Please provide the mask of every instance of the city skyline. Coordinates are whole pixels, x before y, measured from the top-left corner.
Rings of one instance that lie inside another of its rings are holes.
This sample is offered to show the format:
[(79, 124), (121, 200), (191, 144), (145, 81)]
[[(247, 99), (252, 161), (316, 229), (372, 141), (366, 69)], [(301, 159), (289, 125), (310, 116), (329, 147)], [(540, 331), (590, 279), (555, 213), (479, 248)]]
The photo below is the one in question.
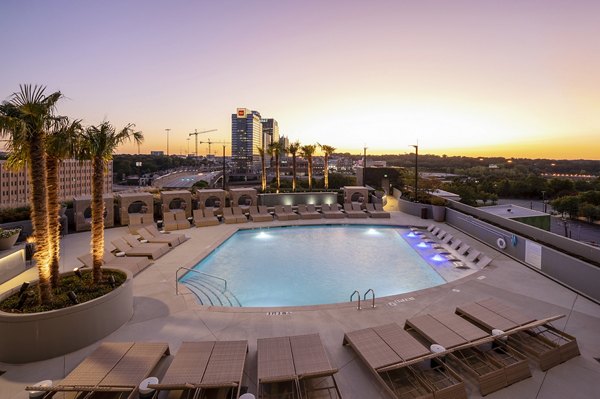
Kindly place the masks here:
[[(30, 2), (7, 0), (0, 3), (0, 28), (5, 38), (5, 59), (1, 67), (0, 100), (6, 100), (22, 83), (44, 84), (49, 92), (59, 90), (67, 97), (59, 103), (58, 113), (96, 125), (106, 119), (119, 128), (132, 121), (146, 136), (140, 152), (167, 151), (167, 128), (170, 154), (194, 153), (194, 136), (188, 142), (190, 132), (219, 129), (200, 136), (198, 141), (231, 141), (231, 113), (240, 108), (256, 110), (279, 122), (280, 134), (307, 144), (321, 143), (336, 147), (339, 152), (361, 153), (366, 145), (369, 154), (411, 153), (417, 141), (422, 154), (564, 159), (600, 159), (600, 45), (599, 2), (589, 1), (512, 1), (492, 3), (475, 1), (436, 1), (416, 2), (376, 1), (286, 2), (270, 1), (186, 2), (137, 1), (75, 2), (70, 1)], [(138, 153), (137, 145), (120, 146), (119, 153)], [(202, 144), (198, 153), (207, 154), (207, 144)], [(222, 149), (220, 144), (211, 149), (219, 155)]]

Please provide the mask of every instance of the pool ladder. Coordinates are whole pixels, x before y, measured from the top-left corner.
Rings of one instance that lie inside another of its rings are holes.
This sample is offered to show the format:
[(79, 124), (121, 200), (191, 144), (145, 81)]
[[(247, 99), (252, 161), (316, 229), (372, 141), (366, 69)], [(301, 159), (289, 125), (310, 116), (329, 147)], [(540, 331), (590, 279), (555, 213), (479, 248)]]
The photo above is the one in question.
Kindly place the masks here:
[[(353, 302), (353, 298), (356, 293), (358, 301), (357, 310), (361, 310), (361, 298), (360, 293), (357, 289), (351, 294), (350, 298), (350, 302)], [(370, 292), (372, 296), (372, 308), (375, 308), (375, 294), (373, 289), (368, 289), (365, 293), (363, 297), (363, 301), (366, 301), (367, 294)]]

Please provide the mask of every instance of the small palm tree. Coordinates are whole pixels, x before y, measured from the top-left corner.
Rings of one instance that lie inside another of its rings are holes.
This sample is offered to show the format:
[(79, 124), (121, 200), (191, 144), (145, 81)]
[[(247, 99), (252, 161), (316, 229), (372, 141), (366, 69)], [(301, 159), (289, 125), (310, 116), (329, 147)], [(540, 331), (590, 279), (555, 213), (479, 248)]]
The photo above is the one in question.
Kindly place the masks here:
[(46, 162), (47, 176), (49, 232), (51, 283), (52, 287), (56, 288), (59, 282), (60, 238), (60, 232), (59, 213), (60, 209), (59, 192), (59, 161), (76, 156), (78, 145), (82, 131), (82, 127), (79, 120), (71, 121), (65, 117), (60, 117), (55, 120), (46, 139)]
[(312, 163), (313, 159), (312, 158), (316, 150), (316, 145), (309, 144), (311, 145), (304, 145), (300, 147), (301, 155), (303, 158), (307, 159), (308, 163), (308, 177), (309, 191), (313, 190), (312, 189), (312, 167), (313, 167)]
[(118, 132), (109, 122), (106, 121), (97, 126), (90, 126), (83, 132), (81, 146), (80, 157), (84, 159), (88, 159), (92, 161), (92, 196), (91, 203), (92, 217), (91, 228), (92, 232), (91, 237), (91, 244), (93, 264), (93, 280), (96, 285), (102, 280), (102, 273), (101, 269), (104, 250), (104, 210), (103, 193), (104, 175), (106, 163), (112, 159), (112, 155), (118, 146), (128, 141), (133, 140), (136, 144), (140, 144), (143, 140), (142, 132), (132, 130), (136, 125), (130, 124)]
[(295, 193), (297, 184), (296, 177), (296, 172), (297, 155), (300, 149), (300, 144), (299, 140), (294, 142), (290, 144), (286, 150), (286, 152), (290, 153), (292, 156), (292, 171), (293, 175), (292, 184), (292, 189)]
[(329, 189), (329, 169), (328, 164), (330, 155), (333, 154), (336, 149), (337, 148), (327, 145), (318, 144), (321, 149), (324, 153), (324, 185), (325, 189)]
[(275, 158), (275, 164), (276, 184), (277, 194), (280, 190), (280, 155), (283, 150), (282, 143), (278, 142), (271, 142), (268, 146), (268, 154)]
[(38, 286), (41, 304), (48, 304), (52, 301), (50, 260), (49, 251), (49, 232), (46, 179), (46, 156), (44, 147), (48, 126), (54, 118), (55, 106), (62, 95), (59, 91), (46, 95), (44, 86), (30, 85), (20, 85), (20, 91), (13, 94), (10, 100), (3, 102), (0, 106), (0, 135), (9, 136), (8, 147), (10, 154), (8, 160), (9, 167), (20, 168), (27, 164), (28, 177), (30, 190), (31, 217), (36, 250), (34, 258), (38, 271), (39, 281)]
[(266, 192), (266, 183), (267, 181), (266, 172), (265, 149), (259, 146), (256, 146), (257, 151), (258, 151), (261, 158), (261, 188), (262, 192)]

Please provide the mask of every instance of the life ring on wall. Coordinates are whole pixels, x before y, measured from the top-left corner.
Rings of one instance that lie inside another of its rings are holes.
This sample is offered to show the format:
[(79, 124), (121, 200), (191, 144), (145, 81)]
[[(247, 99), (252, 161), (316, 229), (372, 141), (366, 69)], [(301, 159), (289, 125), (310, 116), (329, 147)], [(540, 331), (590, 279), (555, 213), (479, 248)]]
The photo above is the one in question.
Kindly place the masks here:
[(499, 238), (498, 238), (496, 242), (497, 246), (501, 249), (505, 249), (507, 244), (506, 245), (506, 241), (501, 237)]

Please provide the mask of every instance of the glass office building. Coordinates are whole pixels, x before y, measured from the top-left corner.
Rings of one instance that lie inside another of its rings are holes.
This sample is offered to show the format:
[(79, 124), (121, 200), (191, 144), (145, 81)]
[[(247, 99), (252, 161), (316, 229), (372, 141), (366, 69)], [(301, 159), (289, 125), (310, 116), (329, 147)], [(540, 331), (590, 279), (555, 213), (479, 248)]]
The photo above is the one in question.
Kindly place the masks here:
[(246, 108), (238, 108), (236, 113), (232, 115), (232, 161), (235, 174), (249, 174), (256, 173), (260, 168), (260, 156), (257, 148), (264, 148), (263, 131), (260, 113), (257, 111), (252, 111)]

